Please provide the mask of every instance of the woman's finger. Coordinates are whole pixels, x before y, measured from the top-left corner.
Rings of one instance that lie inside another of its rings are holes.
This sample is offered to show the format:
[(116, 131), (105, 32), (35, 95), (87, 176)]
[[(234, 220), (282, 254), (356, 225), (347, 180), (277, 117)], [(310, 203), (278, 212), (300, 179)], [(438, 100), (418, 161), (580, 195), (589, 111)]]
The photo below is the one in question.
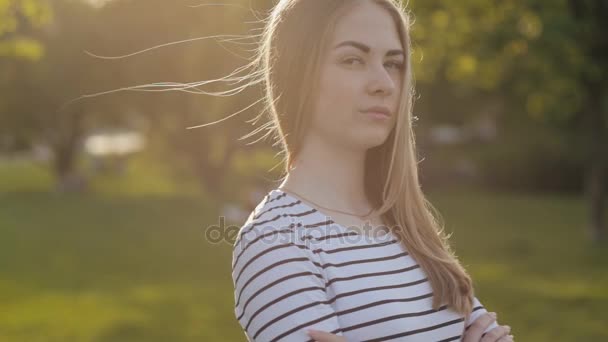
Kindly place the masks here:
[(483, 333), (496, 319), (495, 313), (488, 312), (476, 319), (469, 327), (465, 332), (463, 338), (463, 342), (479, 342)]
[(506, 335), (508, 336), (504, 336), (500, 338), (497, 342), (514, 342), (514, 336), (512, 335)]
[(315, 341), (320, 342), (347, 342), (347, 340), (342, 336), (335, 335), (327, 332), (317, 330), (309, 329), (308, 328), (307, 333), (307, 334), (312, 337)]
[(500, 326), (494, 328), (486, 333), (481, 340), (481, 342), (496, 342), (500, 340), (501, 338), (506, 336), (510, 333), (511, 329), (510, 326), (506, 325), (502, 326), (498, 325)]

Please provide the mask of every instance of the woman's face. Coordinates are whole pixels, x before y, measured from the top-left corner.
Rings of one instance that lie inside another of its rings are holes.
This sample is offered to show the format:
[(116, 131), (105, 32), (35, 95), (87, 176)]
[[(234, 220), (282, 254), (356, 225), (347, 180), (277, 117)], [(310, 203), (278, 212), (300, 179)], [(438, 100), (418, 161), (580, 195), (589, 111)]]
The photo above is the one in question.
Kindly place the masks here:
[[(366, 150), (384, 143), (395, 124), (402, 83), (402, 77), (404, 65), (404, 53), (394, 20), (387, 10), (369, 1), (355, 5), (339, 18), (321, 62), (319, 87), (313, 114), (311, 133), (328, 143), (340, 145), (351, 149)], [(383, 108), (389, 111), (388, 117), (375, 113)]]

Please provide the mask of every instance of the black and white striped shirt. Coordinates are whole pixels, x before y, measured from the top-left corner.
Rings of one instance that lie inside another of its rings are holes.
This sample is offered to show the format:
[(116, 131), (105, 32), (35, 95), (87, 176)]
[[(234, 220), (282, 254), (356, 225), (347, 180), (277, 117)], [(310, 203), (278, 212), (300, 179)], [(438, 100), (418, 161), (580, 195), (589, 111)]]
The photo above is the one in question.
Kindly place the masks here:
[[(305, 330), (310, 328), (340, 335), (351, 341), (460, 341), (465, 325), (464, 318), (444, 305), (437, 310), (432, 309), (432, 289), (424, 272), (394, 235), (390, 232), (380, 237), (373, 237), (349, 230), (333, 222), (329, 217), (307, 204), (278, 189), (270, 191), (254, 210), (239, 232), (233, 247), (232, 275), (235, 292), (235, 314), (249, 341), (312, 341)], [(487, 311), (475, 297), (473, 313), (466, 326)], [(497, 326), (494, 322), (485, 332)]]

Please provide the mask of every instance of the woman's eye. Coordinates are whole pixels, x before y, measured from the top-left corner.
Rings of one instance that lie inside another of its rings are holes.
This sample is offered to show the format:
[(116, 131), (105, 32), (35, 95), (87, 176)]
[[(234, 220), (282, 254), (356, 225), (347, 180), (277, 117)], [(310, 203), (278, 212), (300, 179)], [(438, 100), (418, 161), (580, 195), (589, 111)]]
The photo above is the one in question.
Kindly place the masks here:
[(398, 70), (402, 70), (403, 68), (403, 63), (397, 62), (388, 62), (390, 63), (386, 63), (386, 65), (391, 66), (396, 69)]
[(343, 64), (352, 65), (356, 64), (352, 62), (355, 62), (362, 63), (361, 59), (357, 58), (347, 58), (343, 60)]

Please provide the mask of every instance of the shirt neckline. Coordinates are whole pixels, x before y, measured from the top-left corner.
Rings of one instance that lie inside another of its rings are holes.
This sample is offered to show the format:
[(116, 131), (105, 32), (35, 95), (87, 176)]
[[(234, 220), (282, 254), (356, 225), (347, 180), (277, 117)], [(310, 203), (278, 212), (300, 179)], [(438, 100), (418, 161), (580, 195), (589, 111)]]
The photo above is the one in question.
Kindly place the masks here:
[[(366, 240), (374, 242), (383, 241), (388, 241), (393, 238), (393, 234), (389, 226), (388, 232), (385, 233), (379, 236), (375, 236), (367, 234), (361, 233), (357, 231), (349, 229), (340, 224), (336, 222), (332, 219), (332, 224), (338, 227), (342, 231), (349, 233), (353, 236)], [(313, 205), (301, 198), (286, 192), (278, 188), (274, 188), (272, 192), (281, 194), (283, 196), (300, 202), (300, 204), (310, 209), (316, 210), (314, 214), (318, 216), (322, 216), (322, 218), (331, 218), (331, 216), (320, 210)]]

